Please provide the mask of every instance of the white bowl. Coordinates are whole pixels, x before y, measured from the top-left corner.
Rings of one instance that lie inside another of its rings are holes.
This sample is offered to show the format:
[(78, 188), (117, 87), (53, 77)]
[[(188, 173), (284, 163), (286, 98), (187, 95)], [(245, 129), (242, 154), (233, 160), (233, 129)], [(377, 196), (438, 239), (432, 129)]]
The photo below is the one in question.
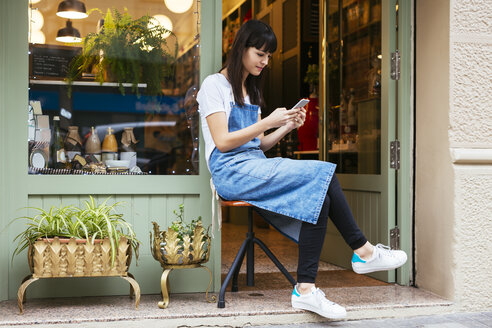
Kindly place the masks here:
[(128, 168), (130, 164), (130, 160), (106, 160), (105, 163), (108, 167), (121, 167)]

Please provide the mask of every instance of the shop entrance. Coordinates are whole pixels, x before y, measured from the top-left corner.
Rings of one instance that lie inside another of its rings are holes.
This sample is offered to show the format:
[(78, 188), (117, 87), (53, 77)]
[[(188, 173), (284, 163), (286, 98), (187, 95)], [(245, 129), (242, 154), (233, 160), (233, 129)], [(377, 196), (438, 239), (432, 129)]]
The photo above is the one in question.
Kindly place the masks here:
[[(272, 26), (278, 39), (278, 46), (265, 77), (265, 98), (268, 108), (262, 110), (263, 115), (267, 115), (275, 108), (292, 106), (300, 98), (311, 98), (305, 127), (285, 137), (267, 156), (278, 156), (302, 159), (318, 159), (336, 163), (338, 176), (358, 224), (371, 242), (399, 247), (410, 253), (409, 208), (402, 199), (409, 198), (409, 190), (401, 192), (406, 173), (399, 170), (398, 150), (406, 146), (397, 142), (408, 130), (400, 127), (411, 124), (403, 121), (401, 102), (408, 97), (409, 86), (397, 81), (397, 68), (392, 72), (392, 59), (401, 56), (402, 36), (398, 41), (398, 27), (402, 21), (409, 22), (411, 6), (406, 3), (399, 6), (398, 0), (248, 0), (239, 2), (223, 0), (223, 60), (236, 32), (244, 21), (252, 18), (264, 21)], [(321, 268), (350, 268), (351, 251), (330, 221), (323, 249)], [(231, 217), (230, 229), (235, 233), (223, 233), (222, 249), (234, 238), (240, 238), (235, 222), (245, 220), (245, 214), (225, 212), (225, 217)], [(371, 275), (382, 282), (410, 283), (409, 274), (393, 271)], [(297, 256), (297, 247), (293, 244), (279, 249), (279, 258), (293, 253)], [(297, 266), (295, 255), (286, 266), (289, 271)], [(223, 263), (228, 263), (227, 252), (223, 252)], [(408, 263), (401, 271), (410, 272)]]

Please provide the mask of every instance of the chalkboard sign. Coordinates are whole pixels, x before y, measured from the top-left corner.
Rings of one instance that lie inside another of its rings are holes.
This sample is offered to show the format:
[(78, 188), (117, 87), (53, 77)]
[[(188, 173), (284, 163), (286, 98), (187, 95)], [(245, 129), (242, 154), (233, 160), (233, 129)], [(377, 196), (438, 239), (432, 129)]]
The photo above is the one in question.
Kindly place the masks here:
[(62, 80), (67, 77), (68, 67), (73, 58), (79, 54), (82, 48), (78, 47), (74, 47), (42, 44), (32, 44), (30, 47), (30, 78)]

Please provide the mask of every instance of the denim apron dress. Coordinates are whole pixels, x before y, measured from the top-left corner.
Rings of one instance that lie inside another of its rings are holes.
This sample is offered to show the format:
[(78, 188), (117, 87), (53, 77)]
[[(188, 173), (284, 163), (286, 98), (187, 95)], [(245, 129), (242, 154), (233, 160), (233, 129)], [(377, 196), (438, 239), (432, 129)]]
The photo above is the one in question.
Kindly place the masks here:
[[(224, 199), (245, 201), (255, 206), (257, 211), (273, 226), (282, 233), (297, 243), (301, 226), (303, 221), (316, 224), (331, 180), (336, 167), (333, 163), (314, 160), (295, 160), (284, 158), (266, 158), (260, 147), (260, 138), (255, 138), (245, 144), (224, 153), (215, 148), (210, 156), (209, 163), (212, 179), (218, 194)], [(247, 104), (241, 107), (231, 101), (231, 111), (228, 122), (229, 133), (239, 130), (258, 122), (258, 105)]]

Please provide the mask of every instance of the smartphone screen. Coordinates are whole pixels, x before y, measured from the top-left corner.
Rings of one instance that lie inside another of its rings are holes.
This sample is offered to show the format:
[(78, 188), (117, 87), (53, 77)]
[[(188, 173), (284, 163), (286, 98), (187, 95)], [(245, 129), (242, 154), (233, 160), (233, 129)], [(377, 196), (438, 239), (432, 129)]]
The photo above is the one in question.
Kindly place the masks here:
[(308, 104), (309, 100), (307, 99), (300, 99), (298, 103), (291, 108), (292, 109), (300, 108), (303, 107)]

